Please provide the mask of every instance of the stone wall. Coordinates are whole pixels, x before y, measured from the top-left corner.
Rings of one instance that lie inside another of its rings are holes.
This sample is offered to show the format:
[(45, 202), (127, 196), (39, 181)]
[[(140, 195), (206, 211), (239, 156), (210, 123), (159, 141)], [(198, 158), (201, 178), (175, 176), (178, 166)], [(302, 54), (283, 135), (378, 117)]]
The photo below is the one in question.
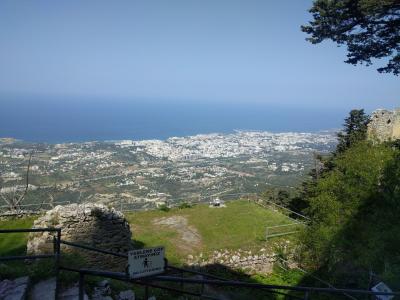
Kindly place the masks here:
[(195, 257), (191, 255), (189, 255), (186, 262), (188, 266), (194, 267), (198, 267), (200, 268), (209, 265), (219, 264), (220, 265), (225, 266), (231, 269), (240, 269), (245, 271), (250, 274), (258, 273), (267, 274), (272, 272), (274, 262), (276, 261), (276, 255), (268, 253), (266, 249), (263, 248), (255, 252), (250, 251), (252, 250), (244, 250), (240, 249), (235, 251), (229, 250), (224, 250), (214, 251), (210, 257), (205, 257), (201, 254)]
[(368, 138), (372, 140), (381, 142), (384, 141), (400, 139), (400, 108), (391, 111), (383, 109), (379, 109), (375, 111), (371, 114), (370, 122), (368, 125)]
[[(133, 248), (131, 240), (132, 236), (129, 225), (122, 213), (112, 208), (109, 208), (101, 204), (88, 203), (86, 204), (74, 204), (63, 206), (57, 206), (38, 219), (34, 223), (34, 228), (54, 227), (62, 229), (62, 239), (68, 241), (86, 245), (110, 251), (121, 253), (126, 253)], [(127, 264), (127, 259), (112, 256), (75, 248), (63, 244), (61, 249), (62, 253), (76, 253), (85, 259), (85, 266), (123, 271)], [(27, 246), (27, 252), (31, 254), (53, 253), (53, 239), (54, 233), (45, 232), (41, 233), (30, 233)]]

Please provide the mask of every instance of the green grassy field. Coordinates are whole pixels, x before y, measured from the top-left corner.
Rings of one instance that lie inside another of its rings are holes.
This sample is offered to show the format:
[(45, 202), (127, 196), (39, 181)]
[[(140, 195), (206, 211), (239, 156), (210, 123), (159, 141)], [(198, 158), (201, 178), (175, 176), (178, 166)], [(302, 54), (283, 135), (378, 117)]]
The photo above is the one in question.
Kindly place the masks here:
[[(292, 223), (293, 221), (281, 213), (261, 207), (254, 203), (246, 200), (239, 200), (226, 203), (226, 207), (220, 208), (211, 208), (207, 205), (196, 205), (190, 208), (178, 209), (178, 208), (167, 211), (156, 210), (131, 213), (124, 213), (131, 226), (134, 241), (137, 247), (148, 247), (161, 245), (165, 246), (167, 257), (173, 265), (183, 265), (188, 255), (198, 255), (202, 253), (204, 258), (214, 250), (226, 249), (231, 250), (239, 249), (252, 250), (257, 250), (261, 248), (268, 248), (281, 238), (265, 241), (265, 227), (269, 226)], [(0, 277), (9, 278), (16, 277), (28, 274), (35, 280), (51, 276), (52, 265), (50, 261), (42, 261), (28, 267), (23, 262), (8, 263), (0, 267)], [(269, 276), (255, 275), (251, 276), (239, 273), (230, 273), (226, 271), (216, 274), (225, 277), (246, 281), (273, 284), (297, 284), (302, 276), (295, 271), (284, 272), (279, 269)], [(0, 234), (0, 256), (9, 255), (22, 255), (26, 249), (27, 234), (22, 233)], [(24, 218), (16, 218), (0, 221), (0, 229), (25, 228), (31, 228), (35, 217), (26, 217)], [(255, 293), (254, 291), (246, 290), (232, 290), (226, 289), (224, 293), (240, 295), (240, 299), (246, 299)], [(65, 278), (66, 281), (73, 281), (77, 278)], [(260, 292), (259, 299), (263, 299), (264, 294)], [(283, 239), (291, 239), (295, 236), (287, 236)], [(268, 297), (264, 299), (272, 299)]]
[[(220, 249), (256, 248), (265, 246), (265, 230), (266, 226), (292, 223), (292, 220), (280, 213), (260, 207), (254, 203), (242, 200), (228, 202), (224, 208), (211, 208), (204, 204), (182, 209), (172, 209), (168, 211), (155, 210), (131, 213), (124, 213), (131, 226), (134, 240), (138, 247), (148, 247), (162, 245), (166, 247), (168, 257), (176, 262), (181, 258), (191, 254), (205, 253)], [(0, 255), (11, 255), (25, 253), (27, 233), (13, 233), (11, 234), (1, 234), (0, 239)], [(22, 218), (11, 218), (7, 220), (0, 220), (0, 229), (28, 228), (32, 227), (35, 217), (26, 217)]]
[[(34, 281), (40, 278), (45, 278), (51, 276), (53, 268), (53, 262), (49, 260), (42, 260), (28, 266), (24, 261), (12, 261), (4, 264), (0, 264), (0, 280), (4, 278), (12, 278), (29, 275)], [(0, 233), (0, 256), (25, 255), (26, 251), (27, 238), (29, 233)], [(36, 217), (25, 217), (21, 218), (12, 218), (5, 220), (0, 220), (0, 229), (10, 229), (31, 228)]]
[[(17, 255), (23, 253), (25, 253), (26, 249), (26, 245), (28, 233), (8, 233), (6, 234), (0, 234), (0, 255), (4, 256), (7, 255)], [(25, 217), (23, 218), (12, 218), (8, 220), (0, 220), (0, 229), (8, 229), (31, 228), (35, 217)]]
[(125, 214), (131, 225), (134, 240), (138, 246), (148, 247), (161, 245), (165, 246), (168, 259), (174, 263), (178, 263), (189, 254), (197, 254), (202, 253), (206, 255), (211, 251), (219, 249), (234, 249), (243, 248), (248, 249), (266, 247), (265, 234), (266, 226), (278, 225), (292, 223), (293, 221), (284, 215), (261, 207), (254, 203), (246, 200), (238, 200), (226, 203), (226, 207), (218, 208), (211, 208), (207, 205), (197, 205), (191, 208), (179, 209), (173, 209), (167, 212), (158, 210), (130, 213)]

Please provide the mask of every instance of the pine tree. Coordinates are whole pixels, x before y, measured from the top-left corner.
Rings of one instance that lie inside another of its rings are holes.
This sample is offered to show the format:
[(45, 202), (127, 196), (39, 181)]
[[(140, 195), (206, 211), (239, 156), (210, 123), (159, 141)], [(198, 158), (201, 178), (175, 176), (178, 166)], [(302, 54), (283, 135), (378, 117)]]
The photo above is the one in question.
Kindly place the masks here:
[(325, 40), (331, 40), (340, 46), (343, 45), (347, 46), (347, 59), (345, 62), (353, 65), (360, 64), (371, 65), (374, 59), (385, 59), (386, 65), (378, 68), (378, 72), (391, 73), (395, 75), (400, 75), (400, 0), (315, 0), (309, 12), (312, 14), (313, 18), (307, 26), (302, 26), (302, 30), (310, 36), (306, 39), (314, 44), (320, 43)]
[(369, 116), (365, 114), (363, 109), (358, 110), (351, 110), (349, 116), (345, 119), (345, 123), (343, 124), (344, 128), (343, 132), (338, 133), (338, 144), (336, 150), (336, 154), (344, 152), (354, 144), (359, 141), (365, 140), (367, 136), (367, 127), (369, 120)]

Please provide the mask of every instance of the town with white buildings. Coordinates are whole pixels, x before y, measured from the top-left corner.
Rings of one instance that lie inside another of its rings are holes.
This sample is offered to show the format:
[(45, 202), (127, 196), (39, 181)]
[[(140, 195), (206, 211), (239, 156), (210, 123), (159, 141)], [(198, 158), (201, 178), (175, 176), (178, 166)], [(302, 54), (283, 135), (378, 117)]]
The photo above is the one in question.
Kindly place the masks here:
[[(307, 133), (275, 133), (260, 131), (236, 131), (228, 134), (204, 134), (182, 137), (174, 137), (164, 140), (130, 140), (57, 144), (31, 143), (9, 139), (0, 139), (0, 194), (5, 195), (11, 191), (23, 189), (26, 183), (28, 165), (29, 192), (25, 202), (30, 205), (51, 201), (56, 203), (66, 201), (71, 202), (94, 201), (139, 209), (153, 208), (161, 204), (171, 204), (183, 201), (205, 201), (215, 195), (236, 197), (241, 194), (257, 193), (274, 186), (278, 187), (293, 188), (306, 176), (315, 163), (315, 154), (323, 155), (333, 150), (337, 142), (335, 132)], [(32, 155), (30, 164), (28, 158)]]

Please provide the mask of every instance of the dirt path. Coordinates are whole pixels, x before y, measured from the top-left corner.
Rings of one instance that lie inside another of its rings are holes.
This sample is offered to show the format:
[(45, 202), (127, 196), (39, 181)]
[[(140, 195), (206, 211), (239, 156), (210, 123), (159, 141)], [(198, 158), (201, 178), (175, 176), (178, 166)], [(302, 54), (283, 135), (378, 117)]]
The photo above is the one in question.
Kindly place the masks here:
[(176, 246), (181, 250), (190, 253), (200, 248), (201, 246), (201, 236), (195, 227), (188, 225), (188, 221), (186, 217), (180, 216), (173, 216), (171, 217), (164, 217), (156, 219), (152, 221), (153, 224), (169, 228), (174, 230), (178, 232), (179, 236), (179, 242)]

